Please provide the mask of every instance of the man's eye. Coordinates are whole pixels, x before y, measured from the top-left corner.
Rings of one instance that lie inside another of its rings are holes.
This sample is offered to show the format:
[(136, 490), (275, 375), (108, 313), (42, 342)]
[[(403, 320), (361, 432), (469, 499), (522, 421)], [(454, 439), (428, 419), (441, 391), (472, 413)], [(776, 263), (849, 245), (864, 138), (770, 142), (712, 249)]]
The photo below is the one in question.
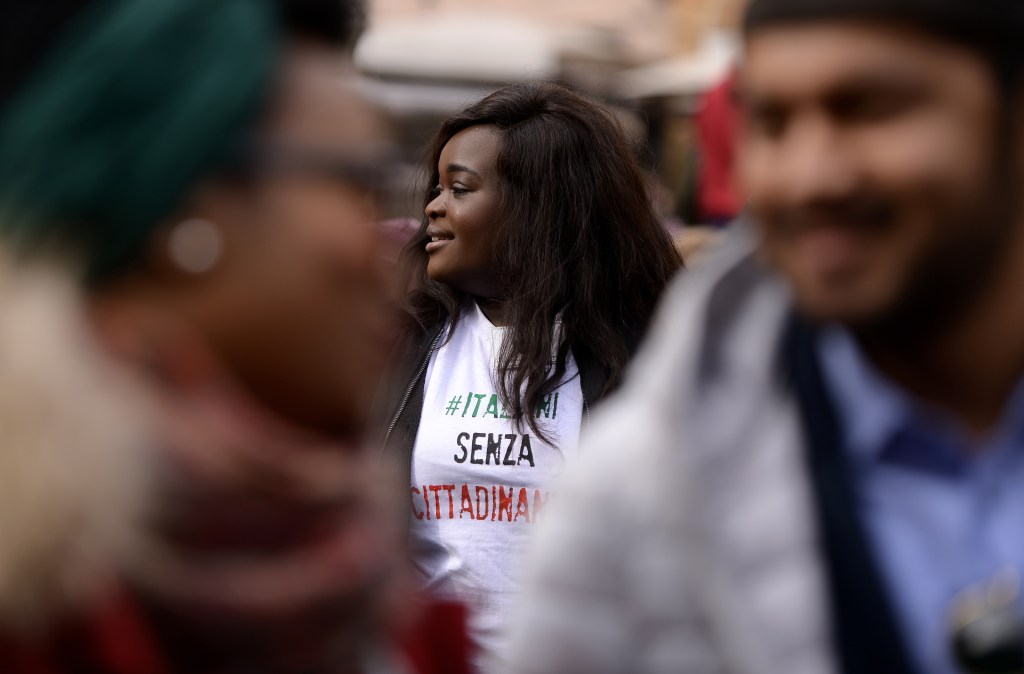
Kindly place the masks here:
[(777, 137), (781, 135), (785, 129), (786, 123), (785, 115), (780, 114), (764, 114), (753, 117), (752, 127), (761, 135), (769, 137)]
[(842, 118), (852, 121), (863, 121), (868, 122), (885, 120), (898, 114), (908, 107), (905, 100), (894, 97), (862, 97), (862, 98), (847, 100), (836, 106), (836, 114)]

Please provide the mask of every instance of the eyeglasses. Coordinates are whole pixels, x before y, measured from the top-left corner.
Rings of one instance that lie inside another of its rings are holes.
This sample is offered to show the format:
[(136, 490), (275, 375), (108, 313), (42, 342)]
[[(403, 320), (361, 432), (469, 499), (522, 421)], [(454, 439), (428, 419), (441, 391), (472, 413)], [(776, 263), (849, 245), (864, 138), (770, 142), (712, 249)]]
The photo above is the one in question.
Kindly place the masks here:
[(399, 159), (399, 153), (391, 146), (377, 146), (357, 155), (345, 155), (310, 147), (263, 139), (247, 141), (231, 155), (225, 169), (229, 175), (246, 176), (306, 175), (326, 179), (364, 191), (377, 198), (385, 201), (400, 193), (405, 171)]
[(1024, 617), (1019, 610), (1020, 580), (1016, 571), (1007, 571), (1000, 574), (989, 582), (968, 588), (954, 600), (951, 613), (952, 625), (950, 636), (950, 646), (959, 664), (967, 674), (1024, 674)]

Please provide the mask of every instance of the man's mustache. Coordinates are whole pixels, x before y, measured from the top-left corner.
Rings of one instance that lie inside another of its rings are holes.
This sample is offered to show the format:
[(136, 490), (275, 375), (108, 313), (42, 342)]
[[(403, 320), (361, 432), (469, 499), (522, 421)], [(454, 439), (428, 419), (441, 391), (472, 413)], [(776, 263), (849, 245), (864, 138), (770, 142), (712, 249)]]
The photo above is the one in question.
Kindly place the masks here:
[(765, 214), (767, 223), (776, 229), (791, 235), (796, 235), (815, 228), (832, 227), (868, 232), (873, 231), (883, 231), (892, 227), (898, 221), (899, 207), (890, 199), (872, 196), (858, 196), (849, 198), (822, 201), (794, 208), (778, 209)]

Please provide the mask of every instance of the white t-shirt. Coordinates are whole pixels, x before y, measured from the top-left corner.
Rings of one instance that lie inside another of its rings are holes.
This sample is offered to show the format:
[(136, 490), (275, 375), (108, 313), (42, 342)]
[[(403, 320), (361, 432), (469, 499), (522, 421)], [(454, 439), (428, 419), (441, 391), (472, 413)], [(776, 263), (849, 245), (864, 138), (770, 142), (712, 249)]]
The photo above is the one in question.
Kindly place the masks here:
[(563, 384), (548, 396), (536, 412), (546, 434), (554, 440), (555, 448), (542, 441), (527, 425), (520, 433), (506, 416), (494, 383), (496, 364), (505, 329), (494, 327), (473, 302), (464, 309), (453, 338), (434, 352), (426, 373), (423, 410), (413, 452), (410, 493), (411, 515), (410, 545), (413, 563), (423, 577), (426, 587), (440, 596), (462, 600), (470, 609), (469, 634), (477, 649), (474, 665), (478, 672), (493, 672), (496, 655), (502, 652), (510, 611), (521, 589), (522, 558), (536, 523), (543, 518), (551, 485), (577, 453), (583, 409), (583, 398), (575, 361), (570, 356)]

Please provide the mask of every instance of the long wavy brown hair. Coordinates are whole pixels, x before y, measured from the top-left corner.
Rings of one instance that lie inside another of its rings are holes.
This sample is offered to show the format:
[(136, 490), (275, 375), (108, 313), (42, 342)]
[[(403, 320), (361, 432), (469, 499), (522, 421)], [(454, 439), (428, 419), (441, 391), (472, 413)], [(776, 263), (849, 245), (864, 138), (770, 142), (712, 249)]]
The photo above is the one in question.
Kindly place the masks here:
[[(617, 121), (606, 109), (562, 85), (551, 83), (525, 83), (504, 87), (446, 120), (432, 141), (426, 172), (423, 207), (431, 201), (433, 187), (439, 183), (438, 161), (443, 148), (454, 135), (472, 126), (489, 125), (499, 129), (501, 142), (496, 168), (500, 178), (499, 222), (495, 223), (493, 245), (494, 270), (509, 327), (498, 358), (496, 385), (508, 415), (520, 430), (526, 425), (547, 441), (534, 410), (565, 376), (569, 354), (593, 357), (605, 373), (605, 395), (621, 381), (622, 374), (665, 286), (683, 264), (653, 208), (643, 174), (631, 146)], [(430, 279), (427, 273), (426, 232), (429, 221), (427, 217), (403, 252), (403, 269), (406, 276), (409, 315), (421, 329), (447, 320), (455, 327), (466, 294)], [(560, 317), (561, 330), (552, 329)]]

